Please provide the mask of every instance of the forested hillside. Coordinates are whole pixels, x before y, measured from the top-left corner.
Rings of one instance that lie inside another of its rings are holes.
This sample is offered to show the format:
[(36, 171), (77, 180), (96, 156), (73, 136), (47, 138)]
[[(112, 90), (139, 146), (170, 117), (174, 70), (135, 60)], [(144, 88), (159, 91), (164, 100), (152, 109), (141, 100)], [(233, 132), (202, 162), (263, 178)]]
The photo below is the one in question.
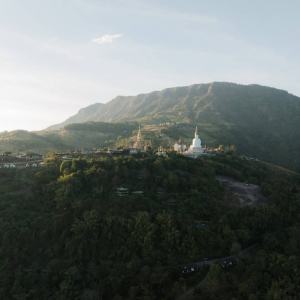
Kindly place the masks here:
[(66, 126), (63, 130), (49, 131), (42, 131), (30, 132), (23, 130), (19, 130), (8, 132), (4, 132), (0, 133), (0, 150), (8, 150), (14, 153), (31, 151), (43, 154), (47, 154), (49, 150), (62, 151), (81, 149), (85, 149), (102, 148), (114, 145), (117, 139), (120, 135), (124, 138), (128, 138), (132, 136), (132, 132), (138, 129), (138, 123), (130, 122), (122, 123), (88, 122), (84, 124), (71, 124)]
[[(196, 299), (237, 299), (294, 299), (299, 293), (300, 272), (295, 266), (299, 264), (300, 237), (300, 175), (268, 164), (247, 162), (235, 155), (218, 155), (210, 159), (188, 159), (179, 155), (163, 158), (149, 155), (138, 160), (132, 157), (104, 158), (88, 161), (83, 159), (60, 163), (58, 158), (48, 162), (45, 168), (35, 169), (7, 170), (0, 169), (0, 299), (137, 299), (174, 299), (186, 289), (208, 274), (208, 279), (198, 292)], [(268, 203), (257, 206), (231, 204), (228, 200), (231, 196), (216, 179), (214, 175), (226, 175), (246, 183), (259, 184)], [(180, 263), (202, 261), (204, 257), (215, 258), (237, 253), (239, 249), (258, 243), (258, 248), (249, 256), (241, 257), (236, 266), (225, 271), (216, 264), (192, 276), (182, 274)], [(119, 197), (115, 191), (117, 187), (129, 188), (129, 197)], [(164, 189), (164, 196), (157, 196), (157, 188)], [(132, 192), (143, 191), (143, 196)], [(168, 201), (171, 197), (178, 203)], [(206, 225), (198, 227), (199, 222)]]
[(244, 121), (251, 122), (259, 120), (262, 115), (266, 121), (274, 121), (289, 117), (296, 117), (295, 110), (299, 111), (300, 107), (300, 101), (299, 97), (294, 96), (285, 91), (273, 88), (257, 85), (242, 85), (233, 83), (217, 82), (206, 84), (199, 84), (183, 87), (168, 88), (163, 90), (135, 96), (119, 96), (105, 104), (97, 103), (80, 110), (78, 114), (73, 116), (61, 124), (50, 126), (49, 129), (56, 129), (61, 128), (65, 125), (73, 123), (80, 123), (88, 121), (99, 121), (114, 122), (122, 120), (143, 120), (159, 122), (173, 121), (188, 122), (199, 122), (217, 124), (222, 124), (233, 121), (240, 123)]
[(79, 114), (74, 116), (60, 124), (50, 127), (50, 129), (61, 128), (69, 123), (89, 121), (99, 121), (114, 122), (122, 120), (135, 120), (145, 124), (158, 124), (164, 122), (181, 122), (200, 125), (200, 138), (202, 130), (207, 137), (206, 145), (211, 139), (227, 145), (234, 144), (244, 155), (255, 156), (270, 162), (295, 170), (300, 171), (300, 98), (290, 94), (285, 91), (257, 85), (242, 85), (231, 83), (214, 82), (209, 84), (197, 84), (186, 87), (171, 88), (156, 92), (127, 97), (120, 96), (105, 104), (94, 105), (81, 109)]

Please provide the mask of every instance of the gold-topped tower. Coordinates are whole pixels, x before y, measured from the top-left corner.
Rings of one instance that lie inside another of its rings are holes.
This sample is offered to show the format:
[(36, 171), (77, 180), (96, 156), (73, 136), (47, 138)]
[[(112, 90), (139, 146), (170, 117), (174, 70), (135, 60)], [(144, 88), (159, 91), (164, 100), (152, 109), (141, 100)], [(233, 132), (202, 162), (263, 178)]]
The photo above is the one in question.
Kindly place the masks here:
[(139, 129), (137, 137), (137, 141), (142, 141), (142, 136), (140, 127), (139, 125)]
[(139, 125), (139, 129), (136, 140), (133, 146), (133, 148), (137, 149), (142, 150), (145, 148), (145, 144), (143, 140), (141, 130)]

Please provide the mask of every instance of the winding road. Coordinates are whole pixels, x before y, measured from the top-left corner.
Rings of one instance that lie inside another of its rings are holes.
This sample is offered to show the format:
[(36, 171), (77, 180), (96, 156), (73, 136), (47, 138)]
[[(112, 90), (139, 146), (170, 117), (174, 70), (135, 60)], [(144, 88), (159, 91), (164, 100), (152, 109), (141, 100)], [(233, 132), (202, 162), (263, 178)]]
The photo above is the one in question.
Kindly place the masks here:
[[(192, 295), (195, 290), (196, 289), (200, 287), (206, 282), (207, 278), (207, 275), (202, 281), (195, 286), (187, 289), (184, 293), (177, 297), (176, 300), (180, 300), (185, 299)], [(210, 260), (208, 260), (204, 262), (193, 262), (196, 264), (200, 267), (207, 264), (211, 265), (211, 264), (215, 263), (220, 260), (225, 260), (231, 258), (233, 258), (233, 256), (225, 256), (227, 257), (218, 258)], [(248, 251), (250, 251), (260, 245), (256, 244), (242, 250), (239, 254), (239, 255)]]

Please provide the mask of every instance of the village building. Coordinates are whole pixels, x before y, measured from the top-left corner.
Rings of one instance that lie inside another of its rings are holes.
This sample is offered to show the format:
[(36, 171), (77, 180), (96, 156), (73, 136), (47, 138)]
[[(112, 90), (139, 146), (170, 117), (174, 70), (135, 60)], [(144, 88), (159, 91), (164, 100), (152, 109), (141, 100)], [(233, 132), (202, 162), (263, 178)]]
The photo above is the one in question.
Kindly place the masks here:
[(129, 154), (137, 154), (138, 152), (136, 148), (130, 148), (129, 150)]
[(132, 194), (143, 196), (143, 193), (145, 192), (141, 191), (133, 191)]
[(198, 133), (198, 129), (196, 125), (195, 135), (195, 139), (194, 137), (192, 144), (187, 151), (183, 152), (182, 154), (186, 156), (196, 158), (202, 155), (203, 155), (203, 149), (201, 145), (201, 138), (200, 140)]
[(165, 157), (169, 156), (166, 154), (166, 150), (162, 148), (164, 147), (160, 146), (157, 151), (156, 154), (157, 156), (161, 156)]
[(161, 145), (158, 149), (158, 151), (156, 153), (157, 157), (158, 156), (168, 157), (167, 156), (166, 152), (162, 147)]
[(160, 152), (159, 150), (157, 153), (156, 151), (156, 155), (159, 156), (167, 157), (168, 156), (165, 151)]
[(31, 152), (27, 152), (29, 153), (24, 154), (24, 157), (28, 159), (40, 158), (42, 156), (40, 154)]

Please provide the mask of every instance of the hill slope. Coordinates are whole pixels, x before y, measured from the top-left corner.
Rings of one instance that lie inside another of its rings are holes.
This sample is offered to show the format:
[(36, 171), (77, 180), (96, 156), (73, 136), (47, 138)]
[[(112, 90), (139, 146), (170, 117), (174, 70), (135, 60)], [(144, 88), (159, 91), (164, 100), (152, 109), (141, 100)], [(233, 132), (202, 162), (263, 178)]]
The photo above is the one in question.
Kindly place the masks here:
[(127, 97), (119, 96), (104, 105), (98, 104), (81, 109), (79, 113), (60, 124), (49, 128), (56, 129), (72, 122), (81, 122), (89, 120), (113, 122), (123, 120), (136, 120), (148, 123), (156, 123), (174, 121), (198, 124), (204, 135), (204, 144), (214, 141), (214, 143), (234, 144), (245, 154), (255, 156), (291, 169), (300, 171), (300, 131), (299, 127), (300, 121), (300, 98), (290, 94), (285, 91), (257, 85), (242, 85), (231, 83), (214, 82), (209, 84), (200, 84), (183, 87), (171, 88), (156, 92)]
[[(67, 124), (88, 121), (100, 121), (113, 122), (121, 120), (128, 120), (169, 121), (216, 123), (220, 123), (243, 120), (249, 122), (253, 117), (258, 118), (262, 116), (269, 121), (280, 118), (280, 113), (282, 108), (282, 104), (286, 105), (284, 113), (288, 113), (295, 114), (295, 104), (298, 110), (300, 106), (300, 98), (289, 94), (285, 91), (257, 85), (242, 85), (231, 83), (214, 82), (209, 84), (200, 84), (183, 87), (170, 88), (163, 90), (135, 96), (119, 96), (105, 104), (94, 104), (80, 110), (77, 115), (72, 116), (63, 123), (51, 126), (47, 129), (57, 129), (62, 127)], [(251, 113), (260, 113), (255, 117)]]
[(46, 130), (34, 132), (30, 132), (23, 130), (19, 130), (0, 133), (0, 150), (9, 150), (14, 153), (31, 151), (46, 154), (49, 150), (53, 150), (57, 151), (62, 150), (71, 150), (85, 148), (85, 149), (100, 148), (111, 146), (120, 134), (123, 138), (127, 138), (131, 136), (133, 130), (135, 130), (139, 127), (137, 123), (119, 123), (89, 122), (82, 124), (76, 124), (68, 125), (65, 129), (52, 131)]
[(47, 128), (48, 129), (54, 130), (63, 128), (65, 125), (75, 123), (80, 123), (89, 121), (93, 121), (95, 119), (94, 114), (105, 104), (100, 103), (96, 103), (87, 107), (80, 109), (76, 115), (72, 116), (62, 123), (61, 124), (53, 125)]
[[(131, 157), (103, 157), (98, 160), (83, 159), (63, 162), (50, 162), (42, 168), (0, 169), (0, 263), (0, 281), (1, 299), (29, 299), (33, 300), (48, 299), (141, 299), (155, 299), (166, 300), (175, 299), (188, 288), (197, 284), (207, 275), (207, 280), (193, 299), (221, 300), (238, 299), (258, 299), (262, 300), (279, 299), (276, 295), (284, 295), (283, 299), (299, 299), (300, 289), (299, 282), (300, 238), (300, 175), (265, 163), (254, 164), (243, 160), (235, 155), (218, 155), (210, 159), (194, 160), (177, 155), (164, 158), (149, 155), (146, 159), (136, 160)], [(262, 194), (268, 199), (264, 205), (251, 206), (256, 204), (242, 205), (239, 197), (230, 193), (215, 179), (215, 175), (228, 176), (244, 183), (260, 185)], [(225, 270), (216, 264), (188, 274), (183, 273), (182, 264), (201, 261), (204, 256), (210, 259), (225, 257), (231, 254), (235, 256), (243, 249), (256, 244), (260, 245), (247, 255), (241, 255), (236, 267), (229, 267)], [(128, 187), (129, 196), (119, 197), (115, 189), (121, 186)], [(158, 188), (163, 188), (165, 195), (154, 193)], [(137, 190), (143, 192), (143, 196), (136, 194)]]

